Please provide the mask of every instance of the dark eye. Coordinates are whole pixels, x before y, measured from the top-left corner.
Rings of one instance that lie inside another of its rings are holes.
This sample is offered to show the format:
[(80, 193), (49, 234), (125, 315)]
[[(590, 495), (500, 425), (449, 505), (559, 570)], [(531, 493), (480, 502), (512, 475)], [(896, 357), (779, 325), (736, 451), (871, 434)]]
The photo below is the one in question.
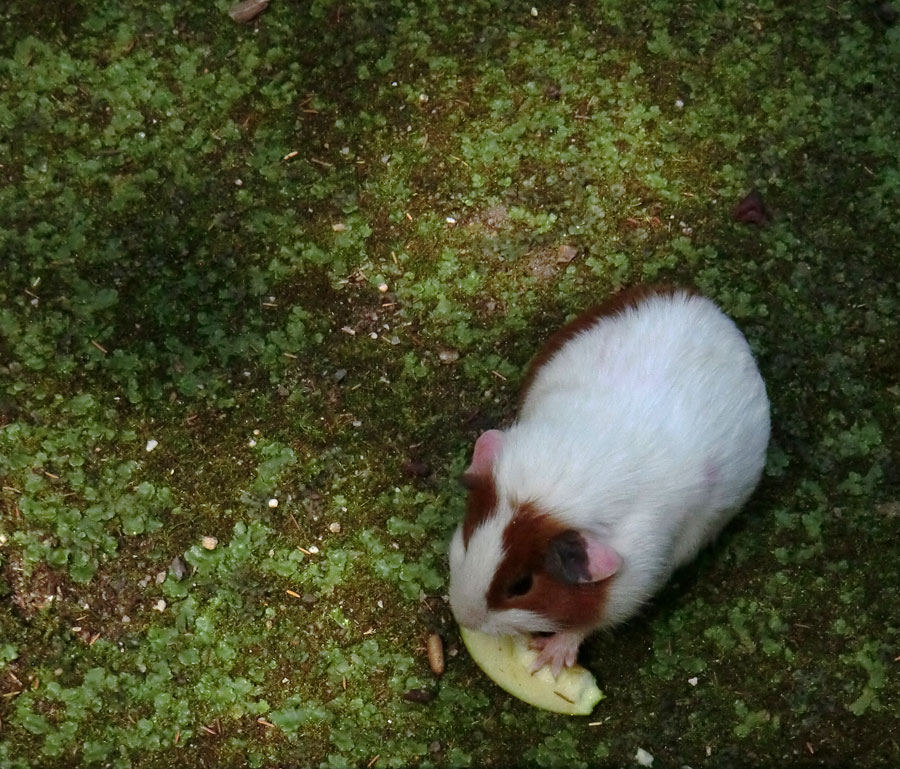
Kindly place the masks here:
[(531, 590), (533, 579), (531, 573), (527, 573), (520, 576), (516, 579), (508, 586), (507, 591), (508, 597), (516, 597), (524, 595)]

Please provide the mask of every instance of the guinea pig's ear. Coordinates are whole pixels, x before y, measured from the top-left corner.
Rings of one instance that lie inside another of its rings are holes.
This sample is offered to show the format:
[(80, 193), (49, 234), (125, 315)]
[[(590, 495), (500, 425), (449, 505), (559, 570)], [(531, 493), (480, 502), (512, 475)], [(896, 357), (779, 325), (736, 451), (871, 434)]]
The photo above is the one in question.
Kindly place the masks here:
[(494, 429), (487, 431), (480, 435), (475, 444), (472, 461), (464, 476), (483, 476), (490, 475), (495, 460), (502, 446), (504, 435), (502, 431)]
[(544, 565), (548, 573), (563, 582), (571, 584), (597, 582), (610, 577), (618, 571), (622, 564), (622, 559), (618, 552), (606, 543), (591, 535), (569, 529), (551, 539), (545, 554)]

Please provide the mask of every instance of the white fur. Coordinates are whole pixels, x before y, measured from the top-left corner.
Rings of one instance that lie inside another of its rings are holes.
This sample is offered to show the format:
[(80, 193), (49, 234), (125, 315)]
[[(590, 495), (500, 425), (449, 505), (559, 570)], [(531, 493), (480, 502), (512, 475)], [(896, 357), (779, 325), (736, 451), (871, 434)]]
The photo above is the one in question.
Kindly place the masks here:
[(649, 296), (636, 308), (605, 318), (566, 343), (536, 374), (516, 423), (505, 434), (493, 468), (499, 501), (497, 514), (473, 532), (467, 549), (458, 530), (450, 547), (450, 601), (459, 622), (492, 633), (557, 630), (544, 617), (530, 612), (488, 612), (484, 597), (501, 557), (501, 534), (517, 505), (530, 501), (562, 520), (565, 525), (592, 534), (612, 546), (623, 557), (623, 566), (611, 581), (604, 616), (584, 619), (599, 629), (630, 618), (663, 584), (677, 567), (691, 560), (715, 536), (753, 492), (762, 472), (769, 435), (769, 404), (764, 385), (745, 339), (734, 323), (706, 298), (681, 293)]

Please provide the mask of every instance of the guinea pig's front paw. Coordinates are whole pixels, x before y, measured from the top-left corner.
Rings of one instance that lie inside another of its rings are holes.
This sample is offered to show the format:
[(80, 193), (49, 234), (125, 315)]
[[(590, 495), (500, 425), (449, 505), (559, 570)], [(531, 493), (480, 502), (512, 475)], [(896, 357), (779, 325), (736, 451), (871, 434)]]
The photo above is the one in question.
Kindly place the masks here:
[(549, 636), (535, 636), (530, 643), (531, 647), (537, 649), (539, 653), (531, 667), (531, 673), (535, 673), (546, 665), (550, 665), (554, 677), (558, 677), (563, 667), (572, 667), (576, 661), (578, 649), (583, 639), (583, 634), (559, 632)]

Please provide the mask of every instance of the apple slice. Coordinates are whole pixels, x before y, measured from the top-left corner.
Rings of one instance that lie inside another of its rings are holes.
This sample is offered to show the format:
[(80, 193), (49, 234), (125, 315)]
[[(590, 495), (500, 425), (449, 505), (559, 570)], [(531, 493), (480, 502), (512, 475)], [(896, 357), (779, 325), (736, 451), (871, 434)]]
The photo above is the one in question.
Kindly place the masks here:
[(537, 656), (537, 651), (529, 647), (526, 636), (492, 636), (460, 626), (460, 635), (475, 663), (498, 685), (512, 695), (536, 707), (567, 715), (588, 715), (604, 696), (591, 673), (579, 665), (563, 669), (558, 678), (554, 677), (548, 665), (531, 674), (530, 668)]

